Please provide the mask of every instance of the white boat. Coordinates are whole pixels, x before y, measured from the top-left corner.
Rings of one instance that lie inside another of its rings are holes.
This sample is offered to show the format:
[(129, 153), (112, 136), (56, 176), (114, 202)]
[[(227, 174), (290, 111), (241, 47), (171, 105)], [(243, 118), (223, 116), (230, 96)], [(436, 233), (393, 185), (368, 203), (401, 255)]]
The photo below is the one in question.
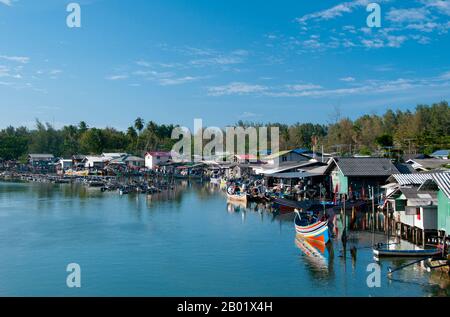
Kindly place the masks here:
[(221, 178), (219, 177), (211, 177), (210, 179), (210, 183), (213, 184), (219, 184), (217, 185), (221, 184)]
[(413, 258), (430, 257), (436, 256), (441, 254), (442, 250), (436, 248), (430, 249), (407, 250), (401, 250), (381, 248), (375, 248), (374, 247), (373, 252), (376, 258), (385, 257), (409, 257)]

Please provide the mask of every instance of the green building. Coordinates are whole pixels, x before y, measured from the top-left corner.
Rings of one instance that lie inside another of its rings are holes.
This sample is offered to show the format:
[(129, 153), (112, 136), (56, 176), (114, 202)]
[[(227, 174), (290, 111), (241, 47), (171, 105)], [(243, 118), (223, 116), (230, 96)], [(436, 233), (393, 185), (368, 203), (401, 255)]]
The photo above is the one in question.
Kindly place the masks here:
[(445, 231), (446, 235), (450, 237), (450, 173), (437, 173), (433, 174), (433, 178), (439, 188), (438, 197), (438, 226), (439, 230)]

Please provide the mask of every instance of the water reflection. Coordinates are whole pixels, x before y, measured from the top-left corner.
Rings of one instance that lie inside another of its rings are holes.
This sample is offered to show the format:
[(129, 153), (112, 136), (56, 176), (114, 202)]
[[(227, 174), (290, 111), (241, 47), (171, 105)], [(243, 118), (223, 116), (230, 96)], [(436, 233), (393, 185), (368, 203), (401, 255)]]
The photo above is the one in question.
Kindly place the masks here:
[[(278, 215), (267, 204), (228, 202), (226, 196), (217, 186), (196, 181), (179, 181), (173, 190), (152, 195), (138, 194), (120, 195), (116, 192), (106, 192), (76, 184), (0, 184), (0, 247), (4, 256), (0, 260), (0, 276), (18, 276), (0, 284), (0, 294), (10, 294), (17, 288), (17, 293), (22, 294), (27, 287), (33, 295), (58, 295), (66, 290), (54, 287), (61, 282), (54, 276), (55, 266), (62, 267), (67, 259), (85, 262), (100, 281), (92, 292), (96, 295), (111, 295), (111, 289), (120, 289), (116, 295), (204, 295), (249, 296), (256, 295), (293, 296), (323, 295), (332, 296), (410, 296), (427, 295), (448, 296), (448, 278), (436, 271), (429, 273), (419, 265), (400, 271), (390, 280), (386, 278), (388, 267), (400, 266), (409, 260), (389, 259), (381, 261), (383, 287), (377, 291), (366, 287), (367, 265), (372, 263), (372, 234), (367, 232), (350, 231), (345, 250), (338, 236), (325, 246), (295, 235), (294, 213)], [(34, 268), (32, 274), (44, 275), (53, 282), (44, 290), (30, 283), (24, 267)], [(236, 280), (246, 281), (246, 288), (236, 288)], [(387, 241), (385, 236), (376, 235), (375, 242)], [(270, 274), (274, 267), (282, 267), (276, 274)], [(110, 287), (119, 280), (122, 288)], [(18, 229), (24, 232), (17, 236)]]
[(304, 259), (304, 261), (309, 269), (312, 277), (315, 279), (327, 280), (334, 277), (333, 271), (334, 251), (332, 243), (324, 244), (318, 241), (307, 239), (299, 235), (296, 235), (295, 240), (295, 244), (302, 252)]

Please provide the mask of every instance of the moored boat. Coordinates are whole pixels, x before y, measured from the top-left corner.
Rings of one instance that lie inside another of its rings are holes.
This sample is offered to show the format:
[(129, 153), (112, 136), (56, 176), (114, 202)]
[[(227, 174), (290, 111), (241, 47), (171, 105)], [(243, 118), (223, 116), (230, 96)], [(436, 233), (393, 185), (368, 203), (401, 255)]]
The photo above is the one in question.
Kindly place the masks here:
[(241, 189), (239, 186), (235, 185), (232, 185), (227, 188), (227, 197), (229, 201), (235, 201), (245, 203), (247, 203), (248, 199), (247, 201), (248, 196), (246, 192), (242, 190)]
[(227, 196), (228, 200), (233, 201), (245, 203), (247, 202), (247, 194), (245, 193), (235, 194), (231, 194), (227, 193)]
[(431, 257), (439, 255), (442, 253), (442, 250), (436, 248), (430, 249), (405, 250), (391, 249), (389, 249), (381, 247), (380, 248), (376, 247), (373, 250), (374, 256), (378, 258), (383, 257), (401, 257), (420, 258)]
[(219, 177), (211, 177), (210, 179), (210, 183), (213, 184), (215, 184), (220, 185), (221, 183), (221, 178)]
[(294, 221), (295, 223), (296, 233), (304, 238), (314, 240), (325, 244), (329, 242), (328, 221), (326, 220), (320, 220), (317, 216), (306, 213), (301, 213), (296, 211), (296, 216)]

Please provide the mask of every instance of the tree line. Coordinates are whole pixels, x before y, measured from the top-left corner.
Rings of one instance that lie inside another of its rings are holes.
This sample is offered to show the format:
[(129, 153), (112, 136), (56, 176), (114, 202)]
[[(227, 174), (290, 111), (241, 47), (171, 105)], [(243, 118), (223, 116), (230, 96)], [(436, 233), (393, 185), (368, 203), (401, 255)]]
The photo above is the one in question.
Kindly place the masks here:
[[(316, 150), (335, 153), (342, 155), (359, 154), (377, 154), (387, 150), (408, 153), (423, 153), (428, 154), (438, 149), (450, 148), (450, 107), (446, 101), (430, 105), (418, 105), (413, 111), (387, 110), (383, 115), (367, 114), (354, 120), (342, 115), (339, 109), (335, 110), (327, 124), (297, 123), (291, 125), (278, 123), (237, 122), (237, 126), (247, 127), (276, 126), (280, 129), (280, 149), (305, 148), (311, 149), (314, 145)], [(36, 126), (32, 129), (8, 126), (0, 131), (0, 158), (5, 160), (24, 159), (28, 153), (50, 153), (60, 157), (69, 157), (75, 154), (98, 154), (104, 152), (124, 152), (141, 155), (148, 150), (170, 150), (176, 141), (171, 139), (172, 130), (177, 125), (169, 124), (158, 124), (152, 121), (146, 122), (140, 117), (124, 132), (111, 127), (102, 128), (90, 127), (84, 120), (77, 125), (67, 125), (58, 130), (50, 124), (36, 120)]]

